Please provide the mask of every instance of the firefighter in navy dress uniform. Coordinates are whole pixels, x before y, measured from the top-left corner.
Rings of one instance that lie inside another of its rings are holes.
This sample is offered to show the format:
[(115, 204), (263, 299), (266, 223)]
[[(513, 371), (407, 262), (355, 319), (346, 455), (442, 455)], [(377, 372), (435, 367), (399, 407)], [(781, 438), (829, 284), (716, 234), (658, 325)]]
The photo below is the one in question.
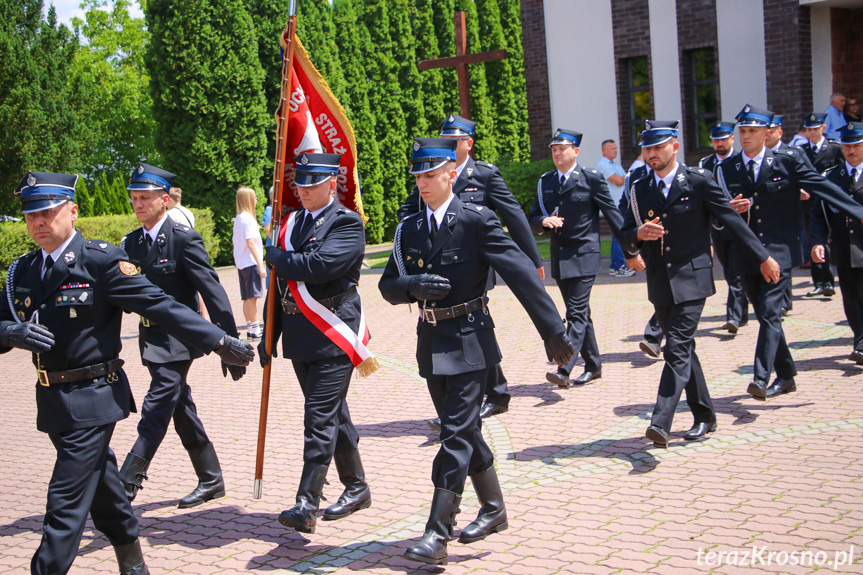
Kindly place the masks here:
[[(809, 141), (801, 146), (811, 165), (817, 173), (822, 174), (834, 167), (842, 165), (844, 161), (841, 145), (833, 140), (828, 140), (825, 136), (827, 115), (823, 113), (811, 113), (804, 118), (804, 134)], [(834, 279), (830, 264), (829, 252), (826, 252), (823, 260), (819, 262), (811, 261), (810, 271), (814, 288), (805, 294), (808, 297), (824, 296), (831, 297), (835, 294)], [(812, 240), (812, 233), (810, 227), (810, 217), (815, 198), (810, 197), (800, 202), (805, 228), (809, 241), (810, 250), (815, 245)]]
[[(474, 142), (476, 122), (451, 114), (440, 126), (440, 137), (456, 140), (457, 178), (452, 192), (464, 202), (488, 207), (498, 213), (502, 222), (507, 228), (513, 240), (534, 264), (541, 279), (545, 279), (543, 263), (524, 211), (508, 187), (497, 167), (486, 162), (476, 161), (469, 155)], [(507, 412), (511, 396), (507, 391), (507, 381), (499, 364), (490, 370), (485, 393), (487, 397), (480, 412), (482, 418)], [(398, 210), (398, 219), (401, 220), (422, 210), (424, 206), (418, 187), (414, 187), (413, 191)], [(427, 422), (434, 431), (440, 431), (440, 418), (435, 418)], [(496, 281), (493, 269), (487, 284), (487, 290), (493, 289)]]
[[(357, 290), (365, 247), (364, 225), (360, 215), (340, 204), (335, 196), (341, 156), (337, 154), (305, 153), (296, 158), (296, 183), (302, 208), (292, 214), (273, 247), (267, 248), (266, 263), (278, 277), (281, 310), (274, 313), (274, 352), (279, 338), (283, 341), (283, 356), (291, 360), (304, 397), (304, 443), (302, 472), (294, 506), (282, 512), (278, 519), (281, 524), (301, 532), (315, 533), (316, 516), (330, 463), (334, 461), (339, 478), (345, 488), (338, 501), (323, 511), (323, 520), (339, 519), (371, 506), (371, 495), (358, 449), (359, 435), (351, 419), (346, 396), (355, 365), (348, 353), (318, 327), (325, 318), (306, 314), (297, 303), (297, 293), (285, 281), (302, 282), (308, 290), (308, 296), (331, 312), (328, 322), (333, 327), (335, 322), (356, 335), (366, 331), (361, 300)], [(258, 346), (262, 366), (270, 361), (263, 340)], [(363, 375), (364, 366), (361, 362), (356, 369)]]
[(710, 220), (714, 218), (725, 227), (760, 267), (764, 277), (775, 281), (779, 275), (778, 266), (737, 213), (743, 206), (739, 199), (730, 201), (708, 171), (679, 164), (676, 159), (679, 148), (677, 137), (679, 123), (648, 120), (640, 139), (644, 157), (652, 170), (630, 186), (631, 210), (626, 213), (621, 245), (628, 254), (640, 251), (646, 266), (648, 296), (666, 335), (665, 360), (653, 415), (645, 436), (660, 447), (667, 447), (673, 419), (681, 394), (685, 391), (688, 405), (694, 417), (694, 425), (685, 435), (685, 440), (699, 440), (716, 429), (716, 416), (695, 346), (694, 338), (706, 298), (715, 293), (711, 255)]
[(67, 574), (76, 555), (88, 513), (96, 526), (112, 543), (123, 575), (149, 574), (141, 553), (138, 523), (120, 480), (115, 457), (109, 445), (116, 422), (127, 417), (134, 408), (130, 387), (118, 356), (121, 348), (120, 335), (123, 310), (135, 312), (166, 327), (173, 335), (194, 343), (199, 352), (216, 351), (226, 363), (245, 367), (255, 356), (252, 347), (232, 337), (171, 298), (140, 274), (122, 249), (100, 240), (87, 240), (73, 227), (79, 211), (74, 203), (75, 175), (29, 172), (17, 187), (29, 235), (42, 248), (19, 257), (10, 267), (0, 313), (0, 354), (16, 347), (30, 351), (39, 378), (36, 386), (37, 428), (48, 434), (58, 454), (49, 486), (42, 541), (31, 562), (31, 573), (41, 575)]
[[(746, 391), (761, 400), (796, 390), (796, 367), (782, 329), (781, 314), (791, 276), (791, 270), (802, 263), (800, 189), (815, 195), (854, 219), (863, 220), (863, 208), (843, 191), (807, 166), (798, 152), (791, 150), (772, 151), (766, 147), (767, 134), (772, 120), (772, 112), (746, 105), (737, 117), (739, 138), (742, 150), (718, 166), (716, 174), (718, 182), (731, 197), (741, 195), (746, 202), (745, 219), (762, 244), (779, 264), (782, 271), (778, 283), (766, 282), (759, 272), (758, 264), (734, 244), (733, 260), (743, 281), (744, 288), (759, 321), (759, 333), (755, 351), (754, 376)], [(777, 377), (772, 384), (768, 382), (774, 369)]]
[[(558, 285), (565, 303), (569, 339), (584, 361), (584, 372), (574, 380), (575, 385), (583, 385), (602, 376), (602, 365), (589, 305), (590, 296), (595, 279), (601, 268), (599, 228), (599, 213), (603, 213), (614, 235), (619, 236), (623, 220), (610, 195), (606, 181), (595, 169), (587, 169), (577, 164), (582, 134), (574, 131), (557, 129), (549, 146), (557, 169), (543, 174), (538, 183), (538, 193), (528, 217), (533, 231), (538, 234), (549, 232), (551, 236), (551, 273)], [(546, 373), (547, 380), (563, 388), (570, 388), (570, 374), (578, 357), (574, 357), (570, 364), (558, 367), (556, 371)]]
[(458, 540), (468, 544), (508, 527), (506, 511), (491, 452), (482, 437), (480, 411), (488, 373), (502, 358), (494, 335), (494, 326), (485, 295), (490, 265), (502, 276), (531, 318), (546, 343), (547, 354), (559, 364), (568, 362), (573, 352), (557, 310), (545, 290), (530, 259), (507, 237), (493, 211), (486, 207), (463, 203), (452, 191), (456, 176), (456, 141), (443, 138), (419, 138), (414, 140), (411, 171), (427, 207), (398, 224), (393, 251), (378, 286), (384, 298), (392, 304), (419, 302), (421, 315), (418, 326), (417, 358), (420, 376), (424, 377), (441, 423), (440, 448), (433, 464), (432, 478), (435, 489), (426, 530), (420, 541), (407, 550), (405, 557), (430, 564), (447, 564), (447, 542), (453, 538), (453, 525), (468, 474), (482, 506), (476, 519), (462, 530)]
[[(189, 508), (224, 495), (225, 487), (218, 458), (198, 415), (187, 378), (193, 360), (203, 355), (195, 347), (173, 336), (162, 327), (142, 318), (139, 327), (139, 345), (142, 360), (149, 370), (152, 380), (141, 409), (141, 419), (138, 425), (138, 437), (120, 471), (130, 501), (134, 499), (172, 420), (184, 447), (187, 451), (198, 479), (197, 487), (179, 502), (179, 508)], [(199, 314), (198, 292), (207, 306), (211, 321), (231, 336), (237, 337), (238, 333), (228, 296), (209, 260), (200, 235), (188, 226), (176, 223), (167, 214), (168, 192), (176, 175), (142, 162), (132, 173), (128, 188), (133, 209), (143, 226), (129, 233), (121, 243), (131, 261), (147, 279), (185, 306)], [(224, 374), (230, 371), (235, 382), (245, 374), (245, 367), (223, 365)]]
[[(832, 261), (837, 268), (844, 310), (849, 325), (853, 333), (853, 348), (849, 359), (863, 366), (863, 223), (851, 218), (816, 198), (812, 208), (810, 227), (812, 234), (812, 261), (824, 261), (828, 244)], [(828, 180), (839, 187), (857, 203), (863, 205), (863, 128), (863, 123), (853, 122), (840, 130), (840, 139), (845, 163), (830, 169), (825, 173)]]

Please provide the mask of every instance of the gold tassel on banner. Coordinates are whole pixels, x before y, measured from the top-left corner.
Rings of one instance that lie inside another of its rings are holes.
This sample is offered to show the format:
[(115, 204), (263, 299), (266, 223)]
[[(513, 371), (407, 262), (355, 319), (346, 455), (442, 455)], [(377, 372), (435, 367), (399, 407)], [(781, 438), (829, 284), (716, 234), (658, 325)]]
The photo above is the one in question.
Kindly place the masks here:
[(360, 363), (356, 368), (360, 376), (364, 378), (369, 376), (380, 368), (380, 364), (375, 356), (371, 356)]

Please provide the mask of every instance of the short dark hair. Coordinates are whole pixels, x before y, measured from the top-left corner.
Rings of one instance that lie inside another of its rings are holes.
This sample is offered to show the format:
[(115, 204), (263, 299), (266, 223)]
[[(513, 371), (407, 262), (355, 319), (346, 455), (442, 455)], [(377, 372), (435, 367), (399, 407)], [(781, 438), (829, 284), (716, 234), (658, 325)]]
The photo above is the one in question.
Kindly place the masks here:
[(608, 143), (615, 143), (615, 140), (611, 139), (607, 139), (603, 141), (602, 140), (601, 147), (603, 147)]

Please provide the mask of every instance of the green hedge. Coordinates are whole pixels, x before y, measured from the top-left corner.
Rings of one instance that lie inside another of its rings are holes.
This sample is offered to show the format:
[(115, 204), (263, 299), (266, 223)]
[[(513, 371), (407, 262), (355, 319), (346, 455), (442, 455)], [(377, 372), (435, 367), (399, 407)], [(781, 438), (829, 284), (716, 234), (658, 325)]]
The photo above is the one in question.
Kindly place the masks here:
[(539, 178), (546, 172), (555, 168), (551, 158), (529, 162), (515, 162), (503, 160), (498, 164), (501, 173), (509, 188), (521, 205), (525, 213), (529, 213), (531, 207), (537, 196), (536, 191)]
[[(77, 220), (76, 227), (87, 239), (100, 239), (118, 245), (124, 235), (140, 225), (135, 215), (114, 215), (110, 216), (82, 217)], [(0, 222), (0, 288), (5, 288), (5, 279), (8, 268), (17, 257), (38, 247), (29, 237), (24, 222)], [(213, 215), (209, 208), (202, 209), (190, 208), (196, 219), (196, 229), (201, 235), (211, 262), (215, 262), (220, 250), (219, 243), (214, 231)]]

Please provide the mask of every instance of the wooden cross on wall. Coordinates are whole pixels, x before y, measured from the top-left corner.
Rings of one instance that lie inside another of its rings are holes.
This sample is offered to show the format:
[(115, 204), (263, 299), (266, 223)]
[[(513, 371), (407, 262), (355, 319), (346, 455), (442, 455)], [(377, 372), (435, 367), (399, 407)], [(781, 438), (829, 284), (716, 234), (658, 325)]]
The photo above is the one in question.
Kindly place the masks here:
[(454, 17), (456, 56), (436, 59), (419, 61), (417, 66), (420, 71), (454, 66), (457, 68), (458, 78), (460, 110), (460, 115), (467, 119), (471, 119), (471, 113), (469, 87), (468, 64), (473, 64), (506, 59), (506, 50), (500, 50), (471, 54), (467, 53), (465, 11), (456, 11)]

